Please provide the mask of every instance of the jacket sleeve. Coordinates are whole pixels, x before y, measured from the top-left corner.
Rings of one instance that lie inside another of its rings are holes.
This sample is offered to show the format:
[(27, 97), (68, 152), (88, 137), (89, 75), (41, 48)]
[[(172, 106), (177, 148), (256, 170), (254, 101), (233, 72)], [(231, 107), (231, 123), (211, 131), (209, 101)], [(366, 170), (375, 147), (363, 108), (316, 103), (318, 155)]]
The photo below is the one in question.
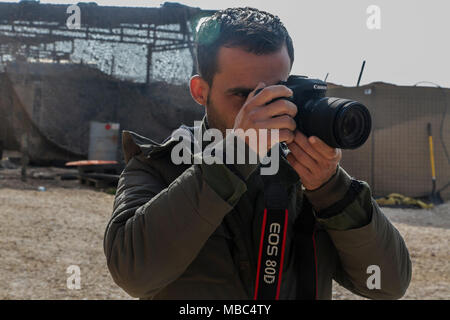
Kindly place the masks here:
[[(340, 167), (337, 174), (323, 189), (305, 193), (313, 205), (318, 222), (325, 227), (337, 250), (340, 262), (337, 266), (334, 278), (338, 283), (354, 293), (372, 299), (399, 299), (405, 294), (411, 279), (411, 263), (408, 250), (402, 237), (398, 231), (384, 215), (375, 201), (372, 197), (370, 188), (367, 183), (353, 179)], [(373, 273), (371, 265), (379, 268), (380, 282), (380, 287), (369, 289), (368, 282)]]
[[(120, 177), (114, 203), (112, 216), (106, 228), (104, 239), (104, 250), (107, 260), (107, 264), (114, 281), (129, 294), (134, 297), (152, 297), (159, 291), (180, 276), (195, 258), (209, 237), (221, 223), (223, 218), (232, 208), (246, 190), (246, 183), (234, 174), (224, 165), (192, 165), (167, 187), (157, 172), (144, 162), (138, 155), (130, 159)], [(243, 176), (247, 177), (255, 168), (238, 168)]]

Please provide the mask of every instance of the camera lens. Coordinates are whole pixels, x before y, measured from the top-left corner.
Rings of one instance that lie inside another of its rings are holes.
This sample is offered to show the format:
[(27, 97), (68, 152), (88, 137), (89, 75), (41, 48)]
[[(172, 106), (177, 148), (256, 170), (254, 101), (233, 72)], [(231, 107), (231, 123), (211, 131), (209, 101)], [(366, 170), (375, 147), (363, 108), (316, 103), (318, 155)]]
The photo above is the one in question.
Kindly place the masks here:
[(344, 116), (343, 123), (343, 134), (346, 136), (348, 136), (355, 132), (356, 124), (356, 119), (357, 115), (350, 113), (348, 113), (348, 114)]
[(343, 99), (339, 99), (339, 105), (334, 124), (334, 136), (341, 148), (348, 149), (354, 149), (364, 144), (370, 134), (371, 126), (371, 119), (370, 114), (366, 107), (357, 102)]
[(309, 99), (303, 106), (298, 108), (298, 112), (296, 116), (297, 129), (301, 131), (308, 136), (316, 136), (323, 140), (326, 144), (332, 147), (344, 149), (354, 149), (359, 147), (365, 143), (369, 136), (371, 131), (371, 117), (367, 108), (359, 102), (335, 97), (323, 97), (319, 99)]

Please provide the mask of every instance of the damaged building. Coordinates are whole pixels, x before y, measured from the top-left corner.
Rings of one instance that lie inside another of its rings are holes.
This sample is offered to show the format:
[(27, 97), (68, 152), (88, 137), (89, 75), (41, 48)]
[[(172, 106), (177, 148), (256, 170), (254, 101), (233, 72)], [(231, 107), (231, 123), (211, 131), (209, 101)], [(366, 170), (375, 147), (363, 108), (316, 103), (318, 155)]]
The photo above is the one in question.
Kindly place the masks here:
[[(5, 149), (26, 150), (32, 162), (40, 164), (62, 164), (68, 161), (86, 159), (88, 155), (90, 122), (117, 123), (121, 129), (131, 130), (159, 142), (181, 124), (191, 125), (204, 116), (204, 109), (193, 101), (188, 90), (188, 78), (196, 73), (195, 54), (193, 45), (195, 29), (200, 19), (214, 12), (167, 2), (159, 8), (142, 8), (98, 6), (94, 3), (79, 3), (82, 24), (76, 29), (67, 28), (68, 5), (41, 4), (27, 1), (18, 3), (0, 3), (0, 139)], [(373, 123), (371, 136), (360, 149), (343, 151), (342, 165), (352, 175), (370, 184), (376, 197), (395, 192), (412, 197), (423, 197), (431, 192), (431, 176), (428, 125), (432, 128), (436, 169), (436, 187), (444, 199), (450, 199), (450, 117), (449, 112), (450, 89), (437, 87), (411, 86), (399, 86), (378, 82), (358, 87), (346, 87), (330, 84), (327, 95), (357, 100), (366, 105), (371, 112)], [(117, 160), (122, 162), (121, 150), (117, 148)], [(120, 134), (116, 134), (117, 144), (120, 147)]]
[(0, 3), (0, 113), (0, 138), (5, 149), (22, 150), (25, 143), (31, 162), (42, 164), (54, 164), (88, 157), (89, 127), (91, 121), (120, 124), (121, 128), (135, 131), (159, 141), (167, 136), (182, 123), (189, 124), (203, 116), (205, 110), (193, 101), (188, 91), (187, 80), (196, 70), (193, 46), (193, 31), (199, 20), (213, 12), (174, 3), (166, 3), (159, 8), (143, 8), (98, 6), (94, 3), (78, 3), (81, 14), (81, 27), (70, 30), (67, 25), (69, 5), (42, 4), (27, 1), (18, 3)]

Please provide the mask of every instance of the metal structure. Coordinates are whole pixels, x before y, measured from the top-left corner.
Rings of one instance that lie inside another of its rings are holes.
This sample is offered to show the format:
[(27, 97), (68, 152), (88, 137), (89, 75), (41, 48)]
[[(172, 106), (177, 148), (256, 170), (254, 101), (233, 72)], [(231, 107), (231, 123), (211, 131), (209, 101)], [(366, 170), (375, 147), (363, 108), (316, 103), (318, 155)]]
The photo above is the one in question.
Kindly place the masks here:
[[(214, 12), (185, 6), (177, 3), (166, 3), (159, 8), (143, 8), (99, 6), (94, 3), (78, 3), (81, 25), (77, 28), (69, 29), (67, 24), (71, 16), (68, 5), (42, 4), (32, 1), (23, 1), (19, 3), (0, 3), (0, 65), (13, 60), (82, 63), (88, 63), (105, 58), (88, 57), (85, 61), (77, 53), (79, 48), (84, 47), (91, 51), (92, 47), (97, 44), (105, 46), (104, 48), (116, 48), (120, 44), (118, 50), (122, 51), (123, 45), (130, 50), (138, 51), (140, 56), (145, 57), (139, 64), (142, 69), (142, 61), (146, 65), (145, 83), (151, 82), (152, 60), (154, 53), (172, 51), (187, 51), (195, 62), (193, 46), (193, 31), (199, 19)], [(104, 73), (122, 78), (114, 72), (120, 63), (126, 70), (126, 61), (117, 62), (117, 54), (112, 53), (108, 55), (100, 68)], [(136, 77), (135, 82), (144, 82)], [(194, 62), (192, 68), (194, 73), (196, 67)]]
[(89, 123), (93, 121), (120, 124), (120, 128), (135, 131), (158, 141), (164, 138), (182, 123), (188, 124), (202, 117), (204, 110), (196, 105), (190, 96), (187, 82), (196, 69), (193, 44), (195, 27), (200, 19), (215, 12), (186, 6), (176, 3), (164, 3), (160, 8), (140, 8), (99, 6), (94, 3), (78, 3), (80, 23), (73, 28), (71, 21), (74, 5), (44, 4), (33, 1), (23, 1), (19, 3), (0, 3), (0, 139), (5, 149), (25, 151), (32, 162), (45, 163), (63, 163), (87, 158), (89, 141)]

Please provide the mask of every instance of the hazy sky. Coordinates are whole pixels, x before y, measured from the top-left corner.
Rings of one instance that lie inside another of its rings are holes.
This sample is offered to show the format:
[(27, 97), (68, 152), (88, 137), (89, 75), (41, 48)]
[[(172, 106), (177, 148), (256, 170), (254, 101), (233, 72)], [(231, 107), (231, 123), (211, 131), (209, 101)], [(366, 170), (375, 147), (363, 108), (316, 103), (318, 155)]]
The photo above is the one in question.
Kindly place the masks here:
[[(322, 0), (318, 1), (284, 0), (229, 0), (225, 1), (203, 0), (180, 0), (179, 3), (206, 9), (220, 9), (236, 6), (252, 6), (278, 15), (286, 26), (294, 42), (295, 60), (292, 73), (305, 75), (322, 79), (329, 73), (327, 81), (350, 86), (356, 85), (362, 61), (367, 60), (361, 84), (380, 81), (403, 85), (413, 85), (420, 81), (430, 81), (445, 87), (450, 87), (450, 0)], [(97, 0), (98, 5), (129, 6), (148, 6), (157, 7), (165, 1), (153, 1), (135, 0), (129, 1), (107, 0)], [(371, 4), (380, 7), (380, 29), (370, 30), (365, 23), (371, 15), (365, 11)], [(78, 1), (51, 1), (41, 0), (40, 3), (51, 3), (72, 4)], [(0, 2), (16, 2), (1, 0)]]

